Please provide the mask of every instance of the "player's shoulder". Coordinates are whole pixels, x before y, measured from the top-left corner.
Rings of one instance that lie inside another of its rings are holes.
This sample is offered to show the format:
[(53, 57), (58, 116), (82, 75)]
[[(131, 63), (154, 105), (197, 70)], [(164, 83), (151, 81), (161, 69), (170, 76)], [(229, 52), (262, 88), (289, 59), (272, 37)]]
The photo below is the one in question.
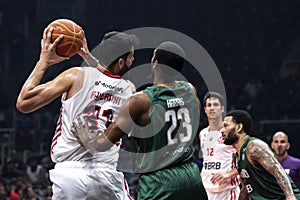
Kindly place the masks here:
[(150, 108), (151, 102), (150, 98), (142, 91), (138, 92), (137, 92), (130, 96), (129, 101), (129, 107), (130, 113), (134, 112), (138, 116), (147, 112), (148, 112), (149, 108)]
[(150, 99), (147, 94), (143, 91), (139, 91), (139, 92), (134, 93), (130, 98), (131, 101), (135, 103), (150, 102)]
[(289, 160), (296, 164), (298, 164), (296, 165), (300, 167), (300, 159), (296, 157), (289, 155), (288, 158)]
[(205, 137), (205, 135), (207, 135), (209, 131), (209, 127), (210, 126), (206, 127), (200, 130), (199, 134), (198, 135), (200, 139)]
[(272, 152), (268, 144), (262, 140), (257, 138), (252, 138), (247, 145), (247, 152), (250, 154), (255, 154), (259, 152), (263, 152), (267, 153), (268, 151), (268, 153)]
[(141, 91), (140, 91), (138, 92), (137, 92), (131, 95), (129, 99), (129, 102), (133, 109), (143, 107), (149, 105), (150, 105), (151, 101), (147, 94), (145, 92)]
[(74, 66), (72, 67), (71, 67), (65, 70), (64, 72), (70, 73), (79, 72), (83, 72), (83, 68), (81, 67)]
[(247, 146), (254, 146), (263, 147), (268, 146), (268, 144), (262, 140), (257, 138), (249, 138), (251, 139), (248, 144)]
[(201, 129), (199, 134), (204, 134), (208, 132), (209, 130), (209, 126), (206, 127), (202, 129)]
[(84, 72), (81, 67), (73, 67), (69, 68), (65, 70), (58, 76), (57, 77), (58, 79), (67, 80), (71, 80), (75, 81), (79, 79), (81, 79), (81, 75), (85, 74), (84, 73)]

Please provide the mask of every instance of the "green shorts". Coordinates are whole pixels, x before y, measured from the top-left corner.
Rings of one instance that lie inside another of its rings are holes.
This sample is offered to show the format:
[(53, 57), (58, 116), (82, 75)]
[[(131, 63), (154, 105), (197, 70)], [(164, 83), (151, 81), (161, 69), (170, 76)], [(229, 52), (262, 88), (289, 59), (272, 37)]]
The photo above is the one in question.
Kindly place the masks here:
[(159, 200), (169, 199), (176, 200), (207, 200), (207, 195), (200, 176), (200, 172), (198, 166), (192, 162), (188, 162), (183, 164), (146, 174), (142, 174), (139, 179), (138, 186), (138, 200), (148, 200), (152, 199)]

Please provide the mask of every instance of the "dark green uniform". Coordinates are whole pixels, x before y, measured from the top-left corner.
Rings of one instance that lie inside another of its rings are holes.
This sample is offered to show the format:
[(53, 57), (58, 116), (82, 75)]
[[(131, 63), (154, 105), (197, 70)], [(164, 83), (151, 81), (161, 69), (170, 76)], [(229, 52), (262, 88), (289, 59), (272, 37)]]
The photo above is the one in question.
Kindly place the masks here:
[[(274, 176), (267, 171), (266, 170), (257, 168), (252, 165), (247, 158), (246, 152), (246, 148), (249, 142), (258, 138), (250, 137), (245, 141), (240, 151), (240, 158), (239, 162), (236, 154), (235, 160), (237, 167), (239, 173), (242, 179), (246, 186), (248, 193), (253, 200), (281, 200), (286, 199), (284, 193), (277, 182)], [(295, 185), (289, 176), (289, 178), (295, 195), (297, 199), (300, 199), (300, 192)]]
[(151, 98), (150, 119), (149, 125), (143, 128), (135, 126), (132, 131), (131, 136), (135, 142), (136, 148), (136, 155), (134, 161), (134, 172), (141, 174), (139, 181), (138, 199), (179, 199), (194, 199), (207, 199), (206, 193), (201, 181), (199, 169), (197, 165), (192, 160), (194, 152), (193, 141), (196, 135), (199, 121), (199, 110), (196, 99), (189, 84), (183, 81), (179, 81), (175, 86), (171, 87), (155, 86), (149, 87), (143, 91)]

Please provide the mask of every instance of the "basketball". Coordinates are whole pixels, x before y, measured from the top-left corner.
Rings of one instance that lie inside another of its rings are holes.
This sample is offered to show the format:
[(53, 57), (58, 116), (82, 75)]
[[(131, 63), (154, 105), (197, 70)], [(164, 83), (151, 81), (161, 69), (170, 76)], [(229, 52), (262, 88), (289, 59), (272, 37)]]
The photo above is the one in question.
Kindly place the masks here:
[(83, 45), (84, 33), (82, 28), (77, 24), (73, 21), (68, 19), (57, 19), (49, 24), (49, 26), (53, 27), (54, 30), (53, 30), (51, 38), (51, 43), (55, 41), (55, 39), (59, 37), (60, 35), (64, 35), (63, 39), (59, 42), (56, 48), (56, 51), (57, 55), (65, 57), (71, 57), (75, 55), (80, 49)]

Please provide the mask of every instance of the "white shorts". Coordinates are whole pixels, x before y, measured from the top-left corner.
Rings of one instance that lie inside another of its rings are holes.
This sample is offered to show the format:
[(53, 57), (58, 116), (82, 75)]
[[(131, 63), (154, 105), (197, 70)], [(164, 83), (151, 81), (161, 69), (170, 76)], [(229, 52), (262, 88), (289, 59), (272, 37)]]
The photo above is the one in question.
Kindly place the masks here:
[(220, 192), (207, 192), (208, 200), (238, 200), (240, 191), (240, 188), (239, 187), (235, 187), (237, 188), (232, 190), (227, 190)]
[(110, 166), (105, 166), (100, 163), (83, 162), (71, 161), (65, 161), (67, 162), (57, 163), (54, 169), (50, 170), (50, 179), (52, 183), (53, 195), (52, 199), (55, 200), (123, 200), (132, 200), (132, 199), (129, 193), (128, 188), (126, 181), (122, 172), (119, 172), (114, 168)]

